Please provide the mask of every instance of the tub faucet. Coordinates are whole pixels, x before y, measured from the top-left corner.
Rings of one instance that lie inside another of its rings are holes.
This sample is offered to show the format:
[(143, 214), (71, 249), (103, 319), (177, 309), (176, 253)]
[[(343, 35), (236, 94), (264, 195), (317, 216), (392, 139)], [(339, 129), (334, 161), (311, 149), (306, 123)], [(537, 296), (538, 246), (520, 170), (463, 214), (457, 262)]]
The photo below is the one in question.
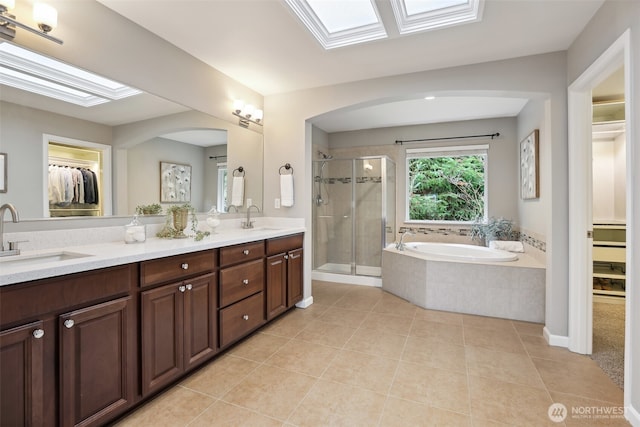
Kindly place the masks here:
[(405, 245), (403, 242), (404, 237), (408, 234), (410, 235), (414, 235), (415, 234), (414, 232), (410, 230), (406, 230), (401, 236), (400, 240), (396, 244), (395, 246), (397, 250), (402, 251), (404, 251), (405, 247)]
[(0, 256), (18, 255), (20, 253), (19, 249), (15, 248), (14, 245), (17, 242), (9, 242), (9, 249), (5, 251), (4, 240), (4, 219), (6, 210), (10, 211), (12, 218), (12, 222), (17, 223), (19, 222), (19, 217), (18, 213), (16, 209), (13, 205), (9, 203), (4, 203), (0, 208)]
[(253, 222), (255, 222), (251, 220), (251, 216), (250, 214), (251, 208), (256, 208), (257, 212), (260, 213), (260, 210), (258, 206), (254, 205), (250, 205), (247, 209), (246, 222), (245, 220), (242, 224), (242, 228), (245, 229), (249, 229), (253, 228)]

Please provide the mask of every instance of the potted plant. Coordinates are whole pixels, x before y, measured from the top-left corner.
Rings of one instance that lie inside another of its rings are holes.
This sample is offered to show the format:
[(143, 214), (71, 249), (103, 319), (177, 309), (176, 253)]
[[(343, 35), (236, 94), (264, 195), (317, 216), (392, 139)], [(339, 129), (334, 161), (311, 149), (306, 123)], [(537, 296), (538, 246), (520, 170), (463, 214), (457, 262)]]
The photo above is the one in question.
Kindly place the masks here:
[(499, 240), (513, 240), (514, 233), (513, 230), (513, 221), (509, 219), (490, 217), (487, 222), (477, 222), (472, 225), (470, 237), (474, 240), (478, 240), (483, 241), (484, 245), (488, 246), (490, 241)]
[(162, 206), (156, 203), (155, 204), (143, 205), (138, 205), (135, 210), (137, 215), (156, 215), (161, 213), (162, 211)]
[(194, 240), (199, 241), (210, 234), (210, 232), (198, 231), (198, 221), (195, 210), (189, 202), (182, 205), (173, 205), (166, 209), (167, 217), (165, 225), (161, 231), (157, 233), (157, 237), (164, 238), (184, 238), (188, 237), (184, 232), (187, 226), (188, 218), (190, 213), (192, 218), (191, 223), (191, 229), (194, 233)]

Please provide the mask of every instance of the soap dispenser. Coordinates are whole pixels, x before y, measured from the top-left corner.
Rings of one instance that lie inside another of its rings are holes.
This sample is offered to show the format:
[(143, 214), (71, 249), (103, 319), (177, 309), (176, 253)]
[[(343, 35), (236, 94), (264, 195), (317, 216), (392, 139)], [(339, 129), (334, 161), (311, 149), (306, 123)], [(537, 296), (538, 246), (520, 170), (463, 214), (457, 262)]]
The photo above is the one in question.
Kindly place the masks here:
[(134, 215), (133, 219), (130, 223), (125, 226), (125, 234), (124, 239), (126, 244), (145, 242), (146, 238), (146, 225), (140, 223), (138, 219), (138, 215)]

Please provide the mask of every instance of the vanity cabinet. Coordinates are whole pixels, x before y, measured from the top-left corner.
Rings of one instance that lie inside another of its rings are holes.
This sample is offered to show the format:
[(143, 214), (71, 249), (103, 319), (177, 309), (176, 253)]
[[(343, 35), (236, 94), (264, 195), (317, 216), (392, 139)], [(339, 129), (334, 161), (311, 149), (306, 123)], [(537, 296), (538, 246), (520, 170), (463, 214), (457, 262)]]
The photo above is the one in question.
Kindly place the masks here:
[(164, 283), (166, 279), (175, 280), (181, 270), (183, 276), (190, 276), (193, 270), (195, 273), (210, 272), (194, 277), (189, 277), (153, 288), (141, 291), (141, 334), (142, 395), (146, 396), (160, 389), (183, 374), (212, 357), (217, 352), (217, 280), (214, 272), (216, 265), (216, 251), (205, 251), (141, 263), (141, 283), (149, 287), (158, 283)]
[(303, 240), (303, 234), (273, 239), (267, 241), (266, 308), (267, 321), (274, 318), (291, 307), (302, 299), (303, 252), (302, 248)]
[(220, 334), (220, 348), (226, 347), (242, 338), (265, 323), (264, 292), (264, 267), (265, 245), (263, 241), (231, 246), (220, 249), (220, 297), (219, 312)]
[(43, 416), (43, 392), (44, 372), (43, 368), (44, 356), (44, 325), (42, 321), (37, 321), (1, 332), (0, 333), (0, 426), (37, 426), (44, 425)]
[(126, 265), (9, 286), (0, 287), (0, 425), (69, 426), (101, 425), (122, 413), (135, 402), (137, 381), (137, 335), (135, 297), (130, 295), (137, 276), (137, 265)]

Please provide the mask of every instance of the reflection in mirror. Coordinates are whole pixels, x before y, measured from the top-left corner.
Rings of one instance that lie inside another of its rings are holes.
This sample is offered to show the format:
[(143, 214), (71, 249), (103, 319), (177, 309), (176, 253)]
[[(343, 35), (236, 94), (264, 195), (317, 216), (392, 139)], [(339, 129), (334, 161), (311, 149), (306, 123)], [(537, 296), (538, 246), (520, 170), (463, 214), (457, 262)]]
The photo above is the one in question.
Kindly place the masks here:
[[(6, 193), (0, 193), (0, 203), (10, 202), (18, 207), (21, 219), (45, 218), (49, 216), (48, 182), (49, 144), (51, 136), (67, 145), (76, 146), (68, 141), (111, 147), (111, 166), (102, 161), (103, 182), (100, 189), (103, 203), (92, 213), (108, 215), (132, 215), (138, 205), (160, 203), (160, 162), (189, 164), (193, 167), (191, 180), (192, 204), (197, 211), (206, 211), (215, 206), (224, 213), (226, 193), (230, 190), (224, 181), (224, 171), (243, 166), (247, 171), (247, 184), (245, 197), (262, 208), (263, 147), (261, 134), (146, 93), (87, 107), (77, 105), (0, 83), (0, 152), (9, 154), (8, 179), (11, 183)], [(206, 137), (206, 142), (194, 140), (195, 136)], [(164, 209), (172, 203), (162, 203)], [(92, 208), (88, 203), (80, 206)]]

